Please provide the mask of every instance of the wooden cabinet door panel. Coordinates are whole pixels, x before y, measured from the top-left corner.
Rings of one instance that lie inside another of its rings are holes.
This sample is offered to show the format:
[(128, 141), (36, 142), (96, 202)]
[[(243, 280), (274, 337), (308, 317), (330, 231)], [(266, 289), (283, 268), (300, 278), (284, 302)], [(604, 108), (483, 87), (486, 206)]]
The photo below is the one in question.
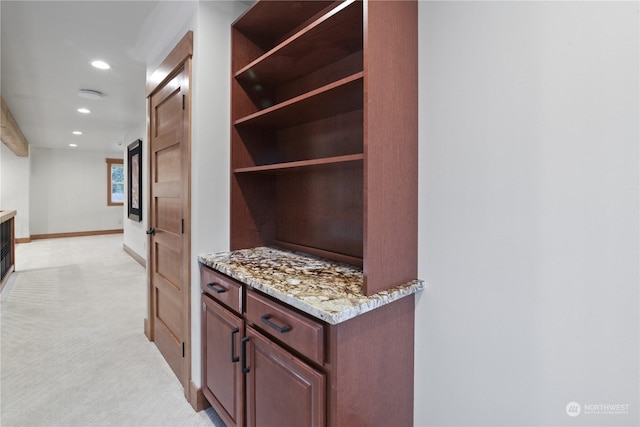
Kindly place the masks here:
[(325, 376), (267, 339), (248, 326), (246, 334), (250, 339), (247, 349), (248, 353), (247, 394), (246, 398), (248, 427), (320, 427), (325, 425)]
[(240, 342), (243, 332), (243, 320), (204, 294), (202, 300), (202, 334), (203, 346), (202, 350), (203, 364), (203, 393), (224, 421), (228, 427), (238, 426), (242, 427), (244, 423), (243, 397), (244, 393), (244, 377), (241, 370), (239, 360)]

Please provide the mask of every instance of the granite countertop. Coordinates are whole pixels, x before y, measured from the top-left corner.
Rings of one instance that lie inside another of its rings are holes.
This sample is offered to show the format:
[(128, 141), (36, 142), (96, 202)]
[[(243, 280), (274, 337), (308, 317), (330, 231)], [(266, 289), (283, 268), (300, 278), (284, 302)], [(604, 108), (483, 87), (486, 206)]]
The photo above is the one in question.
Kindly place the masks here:
[(363, 281), (362, 269), (346, 264), (339, 263), (305, 254), (269, 247), (260, 247), (226, 252), (200, 254), (198, 258), (199, 262), (319, 319), (331, 324), (337, 324), (409, 295), (416, 293), (424, 288), (423, 281), (416, 280), (367, 297), (362, 293)]

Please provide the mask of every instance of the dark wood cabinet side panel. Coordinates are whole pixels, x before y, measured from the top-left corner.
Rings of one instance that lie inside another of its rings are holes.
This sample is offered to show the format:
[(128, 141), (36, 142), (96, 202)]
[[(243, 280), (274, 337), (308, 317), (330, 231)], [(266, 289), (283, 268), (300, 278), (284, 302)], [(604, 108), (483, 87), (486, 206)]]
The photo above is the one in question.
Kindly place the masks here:
[(328, 426), (367, 427), (407, 427), (413, 425), (414, 319), (415, 301), (412, 295), (337, 325), (330, 325), (328, 336), (329, 348), (327, 370)]
[[(277, 98), (276, 91), (274, 88), (253, 82), (239, 81), (234, 81), (234, 85), (237, 84), (244, 92), (239, 96), (245, 98), (245, 102), (250, 99), (251, 103), (247, 102), (245, 106), (247, 108), (242, 113), (234, 117), (241, 117), (249, 115), (261, 110), (271, 107), (279, 102)], [(238, 108), (236, 112), (241, 113)]]
[(233, 169), (277, 163), (278, 159), (276, 149), (277, 145), (276, 142), (275, 131), (267, 128), (245, 128), (239, 129), (232, 125), (232, 143), (231, 160)]
[(271, 245), (275, 237), (275, 208), (274, 204), (275, 198), (275, 177), (268, 175), (239, 175), (231, 173), (231, 199), (230, 238), (231, 250)]
[(362, 168), (349, 169), (321, 172), (302, 173), (294, 175), (282, 175), (277, 177), (276, 212), (276, 240), (287, 242), (360, 258), (362, 257), (362, 214)]
[(231, 108), (231, 123), (240, 118), (250, 115), (259, 111), (258, 105), (271, 102), (269, 98), (269, 94), (264, 95), (266, 99), (261, 98), (262, 94), (251, 93), (247, 93), (244, 87), (234, 79), (231, 80), (231, 90), (233, 101)]
[(365, 146), (365, 219), (364, 254), (365, 294), (370, 295), (417, 278), (417, 225), (418, 131), (417, 108), (418, 95), (417, 66), (417, 1), (369, 1), (364, 4), (366, 9), (365, 66), (364, 77), (365, 91), (365, 128), (364, 132)]
[(255, 41), (257, 40), (248, 37), (236, 28), (232, 27), (231, 30), (231, 53), (232, 77), (240, 69), (259, 57), (266, 52), (266, 47)]

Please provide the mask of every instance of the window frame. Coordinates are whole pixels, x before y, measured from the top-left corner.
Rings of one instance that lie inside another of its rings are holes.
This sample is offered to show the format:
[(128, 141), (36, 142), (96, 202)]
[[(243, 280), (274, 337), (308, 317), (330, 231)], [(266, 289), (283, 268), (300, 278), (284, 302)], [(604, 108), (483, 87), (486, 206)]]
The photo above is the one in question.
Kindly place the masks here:
[[(107, 206), (124, 206), (124, 197), (122, 202), (113, 202), (112, 199), (112, 169), (114, 165), (120, 165), (123, 169), (123, 177), (125, 173), (124, 168), (124, 159), (110, 158), (106, 158), (107, 168)], [(122, 183), (124, 188), (125, 183), (126, 179)]]

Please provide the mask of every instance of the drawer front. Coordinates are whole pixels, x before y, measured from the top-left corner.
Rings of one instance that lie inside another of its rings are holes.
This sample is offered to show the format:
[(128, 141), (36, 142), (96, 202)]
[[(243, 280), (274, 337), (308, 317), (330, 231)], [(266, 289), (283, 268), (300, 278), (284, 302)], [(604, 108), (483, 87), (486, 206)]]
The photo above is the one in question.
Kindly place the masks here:
[(205, 293), (228, 307), (238, 313), (242, 313), (242, 285), (234, 280), (215, 271), (205, 266), (201, 265), (201, 288)]
[(272, 301), (252, 290), (247, 290), (246, 311), (247, 321), (259, 328), (271, 337), (289, 346), (320, 365), (324, 364), (324, 328), (323, 324), (308, 318), (294, 311), (279, 303)]

